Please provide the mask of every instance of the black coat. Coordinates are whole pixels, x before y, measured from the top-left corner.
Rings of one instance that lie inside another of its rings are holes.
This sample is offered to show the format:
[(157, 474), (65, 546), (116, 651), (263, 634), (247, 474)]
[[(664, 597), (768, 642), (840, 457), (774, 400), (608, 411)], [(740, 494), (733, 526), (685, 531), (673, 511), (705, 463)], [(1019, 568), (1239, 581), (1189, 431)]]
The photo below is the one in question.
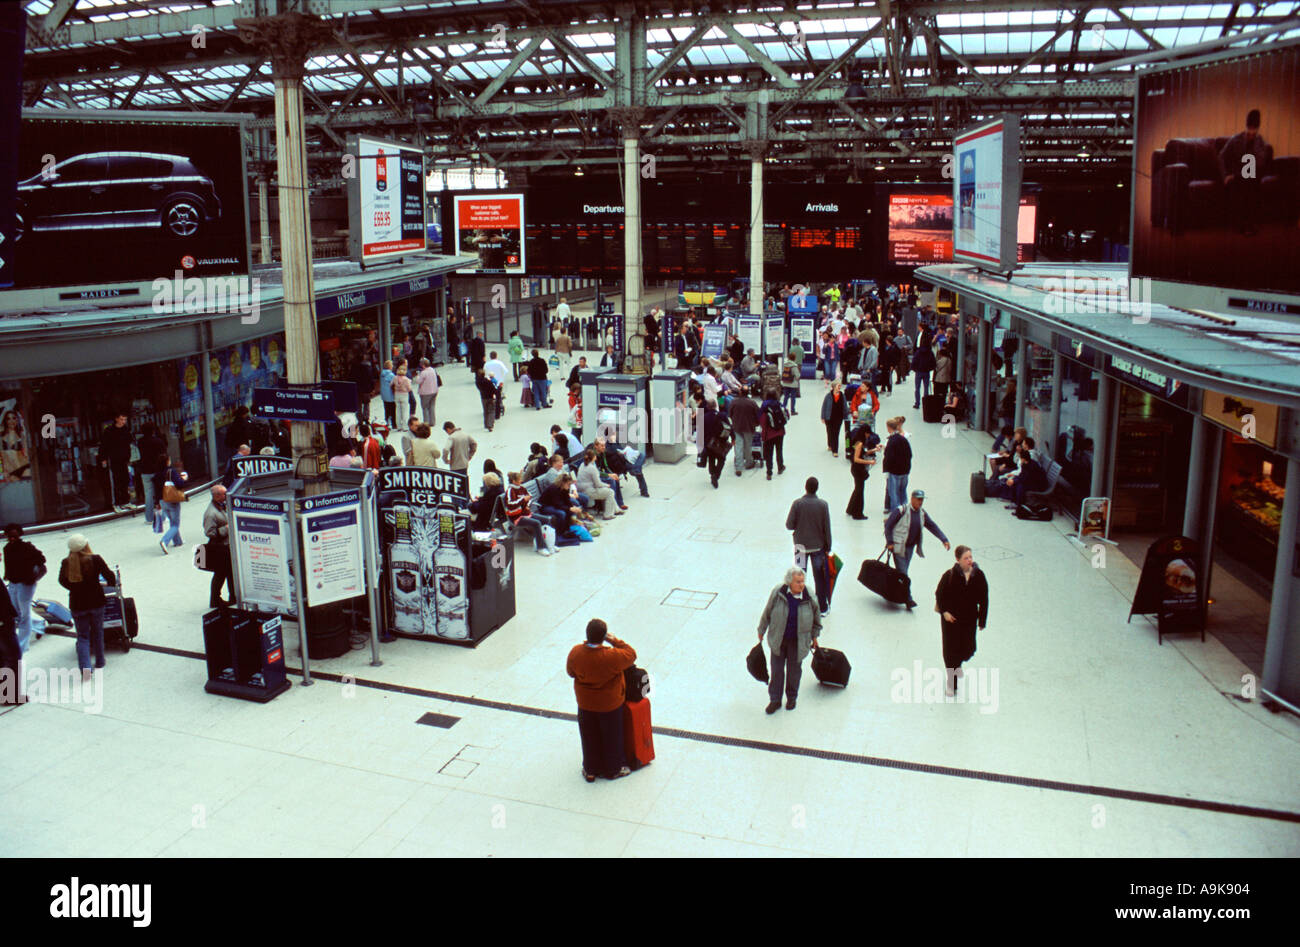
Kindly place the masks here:
[(472, 368), (480, 368), (484, 366), (485, 360), (485, 343), (483, 339), (476, 337), (469, 342), (469, 351)]
[(120, 464), (124, 464), (129, 461), (131, 449), (131, 436), (128, 424), (119, 429), (111, 423), (102, 433), (100, 443), (100, 459)]
[(6, 543), (3, 552), (4, 578), (5, 583), (34, 584), (37, 580), (37, 574), (45, 564), (45, 557), (34, 545), (20, 539)]
[(883, 459), (883, 472), (898, 475), (909, 475), (912, 459), (912, 452), (908, 440), (900, 432), (889, 436), (886, 442)]
[[(955, 668), (972, 657), (976, 649), (976, 628), (984, 629), (988, 613), (988, 586), (984, 574), (976, 565), (969, 580), (964, 578), (959, 564), (942, 576), (936, 590), (936, 607), (939, 612), (942, 633), (944, 664), (946, 668)], [(957, 621), (950, 623), (942, 618), (944, 611), (951, 613)]]
[(83, 567), (81, 581), (74, 583), (69, 580), (69, 559), (64, 559), (61, 564), (58, 583), (69, 590), (69, 610), (73, 612), (93, 610), (104, 606), (106, 599), (99, 581), (101, 577), (110, 585), (115, 584), (116, 578), (106, 565), (103, 559), (97, 555), (93, 555), (87, 569)]

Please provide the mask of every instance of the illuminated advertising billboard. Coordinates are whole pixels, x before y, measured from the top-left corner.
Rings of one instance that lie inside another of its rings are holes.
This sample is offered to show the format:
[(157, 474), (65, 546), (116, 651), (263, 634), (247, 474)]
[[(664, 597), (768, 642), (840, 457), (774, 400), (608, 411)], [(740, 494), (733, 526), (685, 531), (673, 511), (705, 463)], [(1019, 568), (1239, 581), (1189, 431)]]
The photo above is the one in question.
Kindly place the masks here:
[(1018, 213), (1016, 242), (1018, 247), (1018, 260), (1022, 263), (1036, 261), (1036, 237), (1038, 198), (1036, 194), (1021, 196)]
[(478, 266), (456, 271), (462, 273), (525, 274), (524, 232), (525, 222), (523, 194), (454, 195), (454, 226), (456, 255), (478, 256)]
[(1155, 71), (1139, 77), (1137, 94), (1132, 252), (1132, 276), (1222, 288), (1295, 294), (1300, 288), (1300, 120), (1300, 45), (1260, 47), (1258, 52)]
[(924, 264), (949, 262), (952, 257), (954, 195), (946, 191), (931, 193), (891, 193), (888, 198), (888, 262), (899, 264)]
[(1003, 271), (1014, 269), (1017, 261), (1016, 235), (1021, 176), (1019, 156), (1019, 121), (1012, 114), (968, 128), (954, 137), (953, 169), (953, 199), (955, 211), (953, 234), (953, 261)]
[[(12, 245), (13, 278), (15, 287), (84, 286), (88, 284), (149, 283), (157, 278), (172, 279), (178, 270), (189, 278), (249, 273), (242, 130), (239, 117), (150, 115), (146, 112), (87, 112), (31, 110), (23, 113), (19, 146)], [(128, 290), (86, 290), (86, 298), (117, 298)], [(124, 299), (148, 299), (147, 292), (132, 288)]]
[(348, 140), (348, 157), (355, 161), (352, 175), (345, 174), (348, 184), (351, 258), (363, 264), (425, 251), (429, 242), (425, 222), (425, 194), (423, 154), (418, 148), (390, 141), (361, 136)]

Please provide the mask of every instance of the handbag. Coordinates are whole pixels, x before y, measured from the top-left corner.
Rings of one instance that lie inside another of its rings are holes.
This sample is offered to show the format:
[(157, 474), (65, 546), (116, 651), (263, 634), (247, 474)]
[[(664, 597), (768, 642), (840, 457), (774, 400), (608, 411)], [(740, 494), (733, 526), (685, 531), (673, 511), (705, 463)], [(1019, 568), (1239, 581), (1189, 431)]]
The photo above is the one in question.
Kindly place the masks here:
[(751, 649), (747, 657), (746, 664), (748, 672), (757, 680), (765, 684), (769, 682), (768, 662), (764, 653), (761, 641)]
[(163, 501), (169, 503), (181, 503), (186, 502), (187, 498), (184, 492), (177, 488), (172, 481), (166, 481), (164, 485), (162, 497)]
[(206, 543), (195, 545), (193, 559), (196, 570), (207, 572), (215, 572), (216, 543), (210, 540)]

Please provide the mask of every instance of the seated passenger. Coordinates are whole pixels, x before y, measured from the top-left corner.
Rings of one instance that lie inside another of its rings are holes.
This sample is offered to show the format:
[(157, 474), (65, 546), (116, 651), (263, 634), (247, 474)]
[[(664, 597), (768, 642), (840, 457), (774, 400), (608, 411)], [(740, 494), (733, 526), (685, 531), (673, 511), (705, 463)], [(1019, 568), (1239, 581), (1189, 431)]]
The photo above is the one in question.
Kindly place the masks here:
[(551, 556), (551, 550), (545, 542), (541, 520), (532, 515), (531, 500), (527, 489), (522, 485), (521, 474), (517, 472), (508, 473), (509, 487), (505, 492), (504, 507), (506, 516), (512, 525), (525, 529), (533, 536), (536, 551), (543, 556)]

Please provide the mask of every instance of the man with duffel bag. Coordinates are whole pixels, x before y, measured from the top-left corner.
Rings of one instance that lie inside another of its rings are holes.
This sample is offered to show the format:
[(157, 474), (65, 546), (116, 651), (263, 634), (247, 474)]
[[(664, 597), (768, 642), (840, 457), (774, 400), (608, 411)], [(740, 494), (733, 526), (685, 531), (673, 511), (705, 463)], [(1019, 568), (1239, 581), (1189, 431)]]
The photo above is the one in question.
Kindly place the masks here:
[(793, 710), (796, 705), (803, 662), (816, 645), (822, 626), (820, 612), (813, 597), (806, 589), (806, 574), (801, 568), (793, 567), (786, 571), (784, 582), (770, 592), (758, 626), (758, 638), (761, 643), (765, 636), (771, 653), (771, 670), (769, 682), (769, 702), (765, 712), (771, 714), (780, 708), (782, 689), (786, 695), (786, 710)]
[[(924, 490), (912, 490), (910, 503), (898, 506), (885, 521), (884, 532), (887, 544), (893, 555), (896, 568), (906, 576), (913, 552), (924, 558), (921, 546), (923, 529), (930, 530), (943, 544), (946, 551), (952, 547), (941, 529), (922, 509), (925, 496)], [(906, 604), (909, 612), (917, 605), (910, 597)]]

